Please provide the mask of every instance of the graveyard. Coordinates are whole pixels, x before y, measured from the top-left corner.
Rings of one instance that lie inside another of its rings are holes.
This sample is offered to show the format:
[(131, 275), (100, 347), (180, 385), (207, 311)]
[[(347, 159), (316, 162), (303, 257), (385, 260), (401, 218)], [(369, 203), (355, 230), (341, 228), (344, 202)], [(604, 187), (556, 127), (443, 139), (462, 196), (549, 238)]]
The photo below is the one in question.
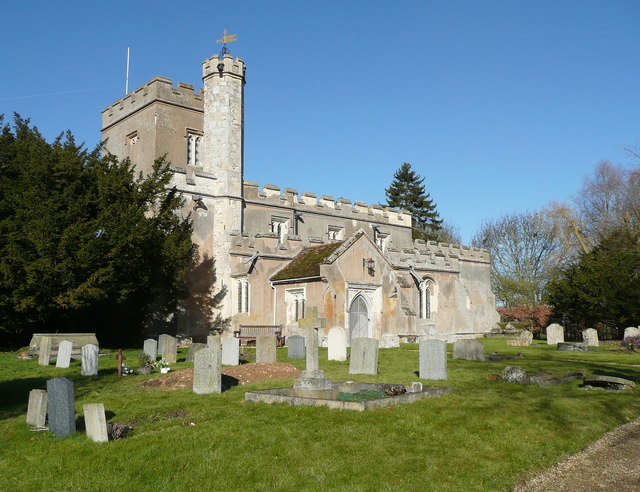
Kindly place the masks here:
[[(0, 428), (2, 456), (0, 472), (5, 490), (48, 490), (64, 488), (111, 490), (116, 480), (125, 489), (191, 489), (334, 489), (361, 490), (385, 488), (391, 490), (504, 490), (580, 450), (606, 432), (640, 416), (640, 402), (635, 391), (590, 391), (582, 388), (579, 379), (552, 386), (514, 384), (497, 377), (507, 365), (517, 365), (529, 374), (565, 375), (576, 372), (640, 381), (640, 356), (615, 344), (601, 344), (585, 352), (563, 351), (538, 339), (528, 346), (508, 346), (504, 338), (480, 339), (485, 354), (496, 353), (516, 360), (468, 360), (453, 358), (454, 345), (446, 345), (446, 372), (427, 374), (421, 364), (420, 351), (433, 351), (413, 342), (378, 351), (376, 374), (353, 374), (349, 360), (328, 360), (328, 348), (318, 348), (317, 371), (334, 382), (375, 383), (405, 385), (416, 381), (431, 387), (452, 388), (450, 393), (401, 405), (385, 405), (362, 412), (306, 406), (245, 401), (247, 392), (289, 388), (301, 383), (295, 378), (264, 379), (245, 384), (223, 375), (221, 388), (199, 394), (191, 387), (161, 387), (143, 383), (177, 376), (201, 363), (207, 351), (201, 347), (187, 363), (189, 348), (178, 348), (169, 373), (136, 374), (141, 349), (124, 349), (122, 359), (135, 372), (118, 377), (118, 351), (101, 348), (96, 374), (83, 376), (80, 360), (72, 359), (68, 368), (39, 364), (38, 358), (20, 359), (20, 351), (0, 353)], [(31, 390), (48, 390), (58, 378), (64, 378), (73, 384), (75, 432), (58, 439), (52, 431), (36, 431), (24, 422)], [(103, 404), (106, 421), (124, 431), (119, 439), (94, 443), (84, 420), (102, 409), (95, 404)], [(274, 349), (277, 363), (307, 371), (308, 361), (292, 354), (286, 347)], [(250, 368), (260, 354), (253, 348), (242, 348), (238, 369)], [(206, 363), (216, 365), (222, 362), (214, 355)], [(447, 379), (424, 379), (419, 376), (441, 377)]]

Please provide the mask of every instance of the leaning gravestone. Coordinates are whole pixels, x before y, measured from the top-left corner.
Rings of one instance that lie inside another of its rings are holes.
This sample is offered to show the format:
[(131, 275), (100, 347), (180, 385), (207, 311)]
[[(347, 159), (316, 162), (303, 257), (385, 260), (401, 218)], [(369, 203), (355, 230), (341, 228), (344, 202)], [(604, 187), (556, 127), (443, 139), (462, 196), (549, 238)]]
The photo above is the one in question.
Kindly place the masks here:
[(222, 339), (222, 365), (228, 365), (235, 366), (239, 365), (239, 339), (234, 337), (230, 337)]
[(453, 351), (453, 358), (456, 359), (480, 361), (484, 361), (485, 360), (483, 343), (478, 340), (474, 339), (461, 339), (454, 342)]
[(43, 390), (35, 389), (30, 391), (29, 395), (26, 422), (29, 425), (40, 428), (45, 427), (47, 410), (47, 391)]
[(419, 344), (419, 377), (422, 379), (443, 380), (447, 380), (446, 342), (435, 339), (420, 339)]
[(92, 344), (89, 344), (82, 347), (81, 364), (81, 376), (94, 376), (98, 374), (98, 347)]
[(96, 404), (84, 404), (83, 407), (84, 419), (87, 436), (94, 442), (108, 442), (108, 436), (104, 406), (101, 402)]
[(156, 361), (157, 357), (158, 349), (157, 351), (158, 346), (158, 342), (155, 340), (150, 338), (145, 340), (143, 346), (143, 351), (152, 361)]
[(277, 336), (256, 336), (256, 363), (275, 363), (276, 361)]
[(172, 336), (168, 336), (164, 341), (164, 347), (163, 358), (169, 363), (173, 363), (177, 362), (177, 339)]
[(55, 434), (57, 438), (69, 436), (74, 433), (76, 429), (75, 422), (75, 409), (74, 384), (69, 380), (65, 378), (56, 378), (47, 381), (48, 407), (48, 414), (49, 430)]
[(347, 339), (345, 330), (339, 326), (333, 326), (328, 333), (328, 360), (345, 361), (347, 357)]
[(194, 359), (193, 380), (193, 393), (200, 394), (221, 393), (221, 350), (218, 348), (204, 348), (196, 352)]
[(627, 327), (624, 332), (624, 338), (634, 337), (639, 335), (640, 333), (640, 329), (635, 327)]
[(56, 364), (56, 368), (69, 368), (71, 356), (72, 348), (73, 344), (69, 341), (61, 341), (59, 345), (58, 350)]
[(533, 340), (533, 333), (527, 330), (523, 330), (520, 335), (520, 338), (516, 340), (507, 340), (507, 346), (530, 346)]
[(582, 332), (583, 342), (587, 344), (587, 346), (599, 346), (599, 342), (598, 333), (596, 329), (592, 328), (588, 328)]
[(378, 352), (378, 347), (379, 343), (377, 339), (369, 338), (353, 338), (351, 341), (351, 348), (349, 374), (377, 374)]
[(547, 345), (555, 345), (558, 343), (564, 343), (564, 329), (560, 324), (553, 323), (547, 327), (546, 334), (547, 332)]
[(51, 348), (51, 337), (42, 336), (40, 342), (40, 346), (38, 364), (42, 366), (48, 366), (50, 362)]
[(301, 359), (305, 358), (305, 337), (297, 335), (287, 337), (288, 355), (288, 359)]
[(207, 338), (207, 346), (210, 348), (220, 348), (221, 344), (221, 337), (218, 333), (214, 335), (208, 335)]
[(171, 337), (170, 335), (166, 334), (162, 334), (158, 337), (157, 354), (157, 355), (164, 359), (165, 347), (165, 343), (167, 339)]
[(189, 346), (186, 358), (186, 362), (193, 362), (194, 360), (195, 354), (200, 350), (207, 348), (207, 344), (201, 343), (193, 343)]

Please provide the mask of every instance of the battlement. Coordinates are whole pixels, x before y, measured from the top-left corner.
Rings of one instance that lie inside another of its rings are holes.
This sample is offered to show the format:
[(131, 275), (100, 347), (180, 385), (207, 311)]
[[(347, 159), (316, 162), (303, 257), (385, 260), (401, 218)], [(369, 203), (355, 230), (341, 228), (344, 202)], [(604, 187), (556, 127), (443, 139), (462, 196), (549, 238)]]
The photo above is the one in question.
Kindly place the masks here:
[(245, 72), (245, 66), (243, 60), (239, 58), (234, 58), (231, 54), (226, 54), (222, 56), (214, 55), (203, 62), (202, 69), (202, 78), (204, 79), (211, 76), (218, 76), (222, 77), (223, 74), (231, 75), (244, 80)]
[(407, 211), (382, 206), (377, 204), (371, 205), (358, 201), (352, 204), (350, 200), (343, 198), (336, 199), (328, 195), (321, 195), (319, 199), (315, 193), (304, 191), (300, 194), (297, 190), (285, 187), (283, 193), (278, 185), (265, 184), (261, 190), (258, 183), (244, 180), (243, 187), (243, 195), (247, 202), (263, 205), (290, 208), (301, 212), (308, 211), (342, 218), (366, 220), (400, 226), (411, 227), (411, 216)]
[(203, 112), (204, 108), (203, 88), (196, 92), (193, 85), (181, 82), (174, 88), (172, 79), (156, 76), (145, 84), (130, 92), (124, 97), (107, 106), (102, 112), (102, 126), (103, 130), (151, 103), (157, 101), (192, 109)]
[(404, 250), (405, 253), (414, 254), (443, 256), (449, 258), (454, 258), (467, 261), (486, 262), (490, 262), (490, 255), (489, 251), (485, 249), (439, 242), (433, 241), (425, 241), (417, 239), (414, 242), (414, 248), (410, 249)]

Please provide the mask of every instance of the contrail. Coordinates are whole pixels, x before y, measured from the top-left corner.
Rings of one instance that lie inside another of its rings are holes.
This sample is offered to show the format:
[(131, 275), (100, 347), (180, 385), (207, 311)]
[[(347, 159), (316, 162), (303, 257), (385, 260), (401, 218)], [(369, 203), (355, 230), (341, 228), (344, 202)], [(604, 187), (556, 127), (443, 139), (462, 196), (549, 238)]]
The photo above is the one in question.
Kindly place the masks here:
[(33, 98), (53, 96), (73, 94), (85, 92), (89, 92), (105, 90), (114, 89), (119, 88), (116, 86), (107, 87), (86, 89), (80, 89), (64, 91), (48, 93), (21, 96), (6, 98), (0, 98), (0, 102), (8, 101), (12, 101)]

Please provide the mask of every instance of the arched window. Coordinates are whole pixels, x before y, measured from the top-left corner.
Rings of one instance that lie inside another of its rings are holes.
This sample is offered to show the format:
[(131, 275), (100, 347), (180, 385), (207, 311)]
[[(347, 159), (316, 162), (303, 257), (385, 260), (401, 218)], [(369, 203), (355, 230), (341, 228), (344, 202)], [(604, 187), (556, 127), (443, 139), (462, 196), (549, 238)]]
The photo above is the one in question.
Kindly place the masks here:
[(432, 296), (434, 293), (434, 284), (433, 280), (429, 279), (425, 279), (419, 284), (420, 292), (420, 318), (424, 319), (428, 319), (431, 317), (432, 303)]

